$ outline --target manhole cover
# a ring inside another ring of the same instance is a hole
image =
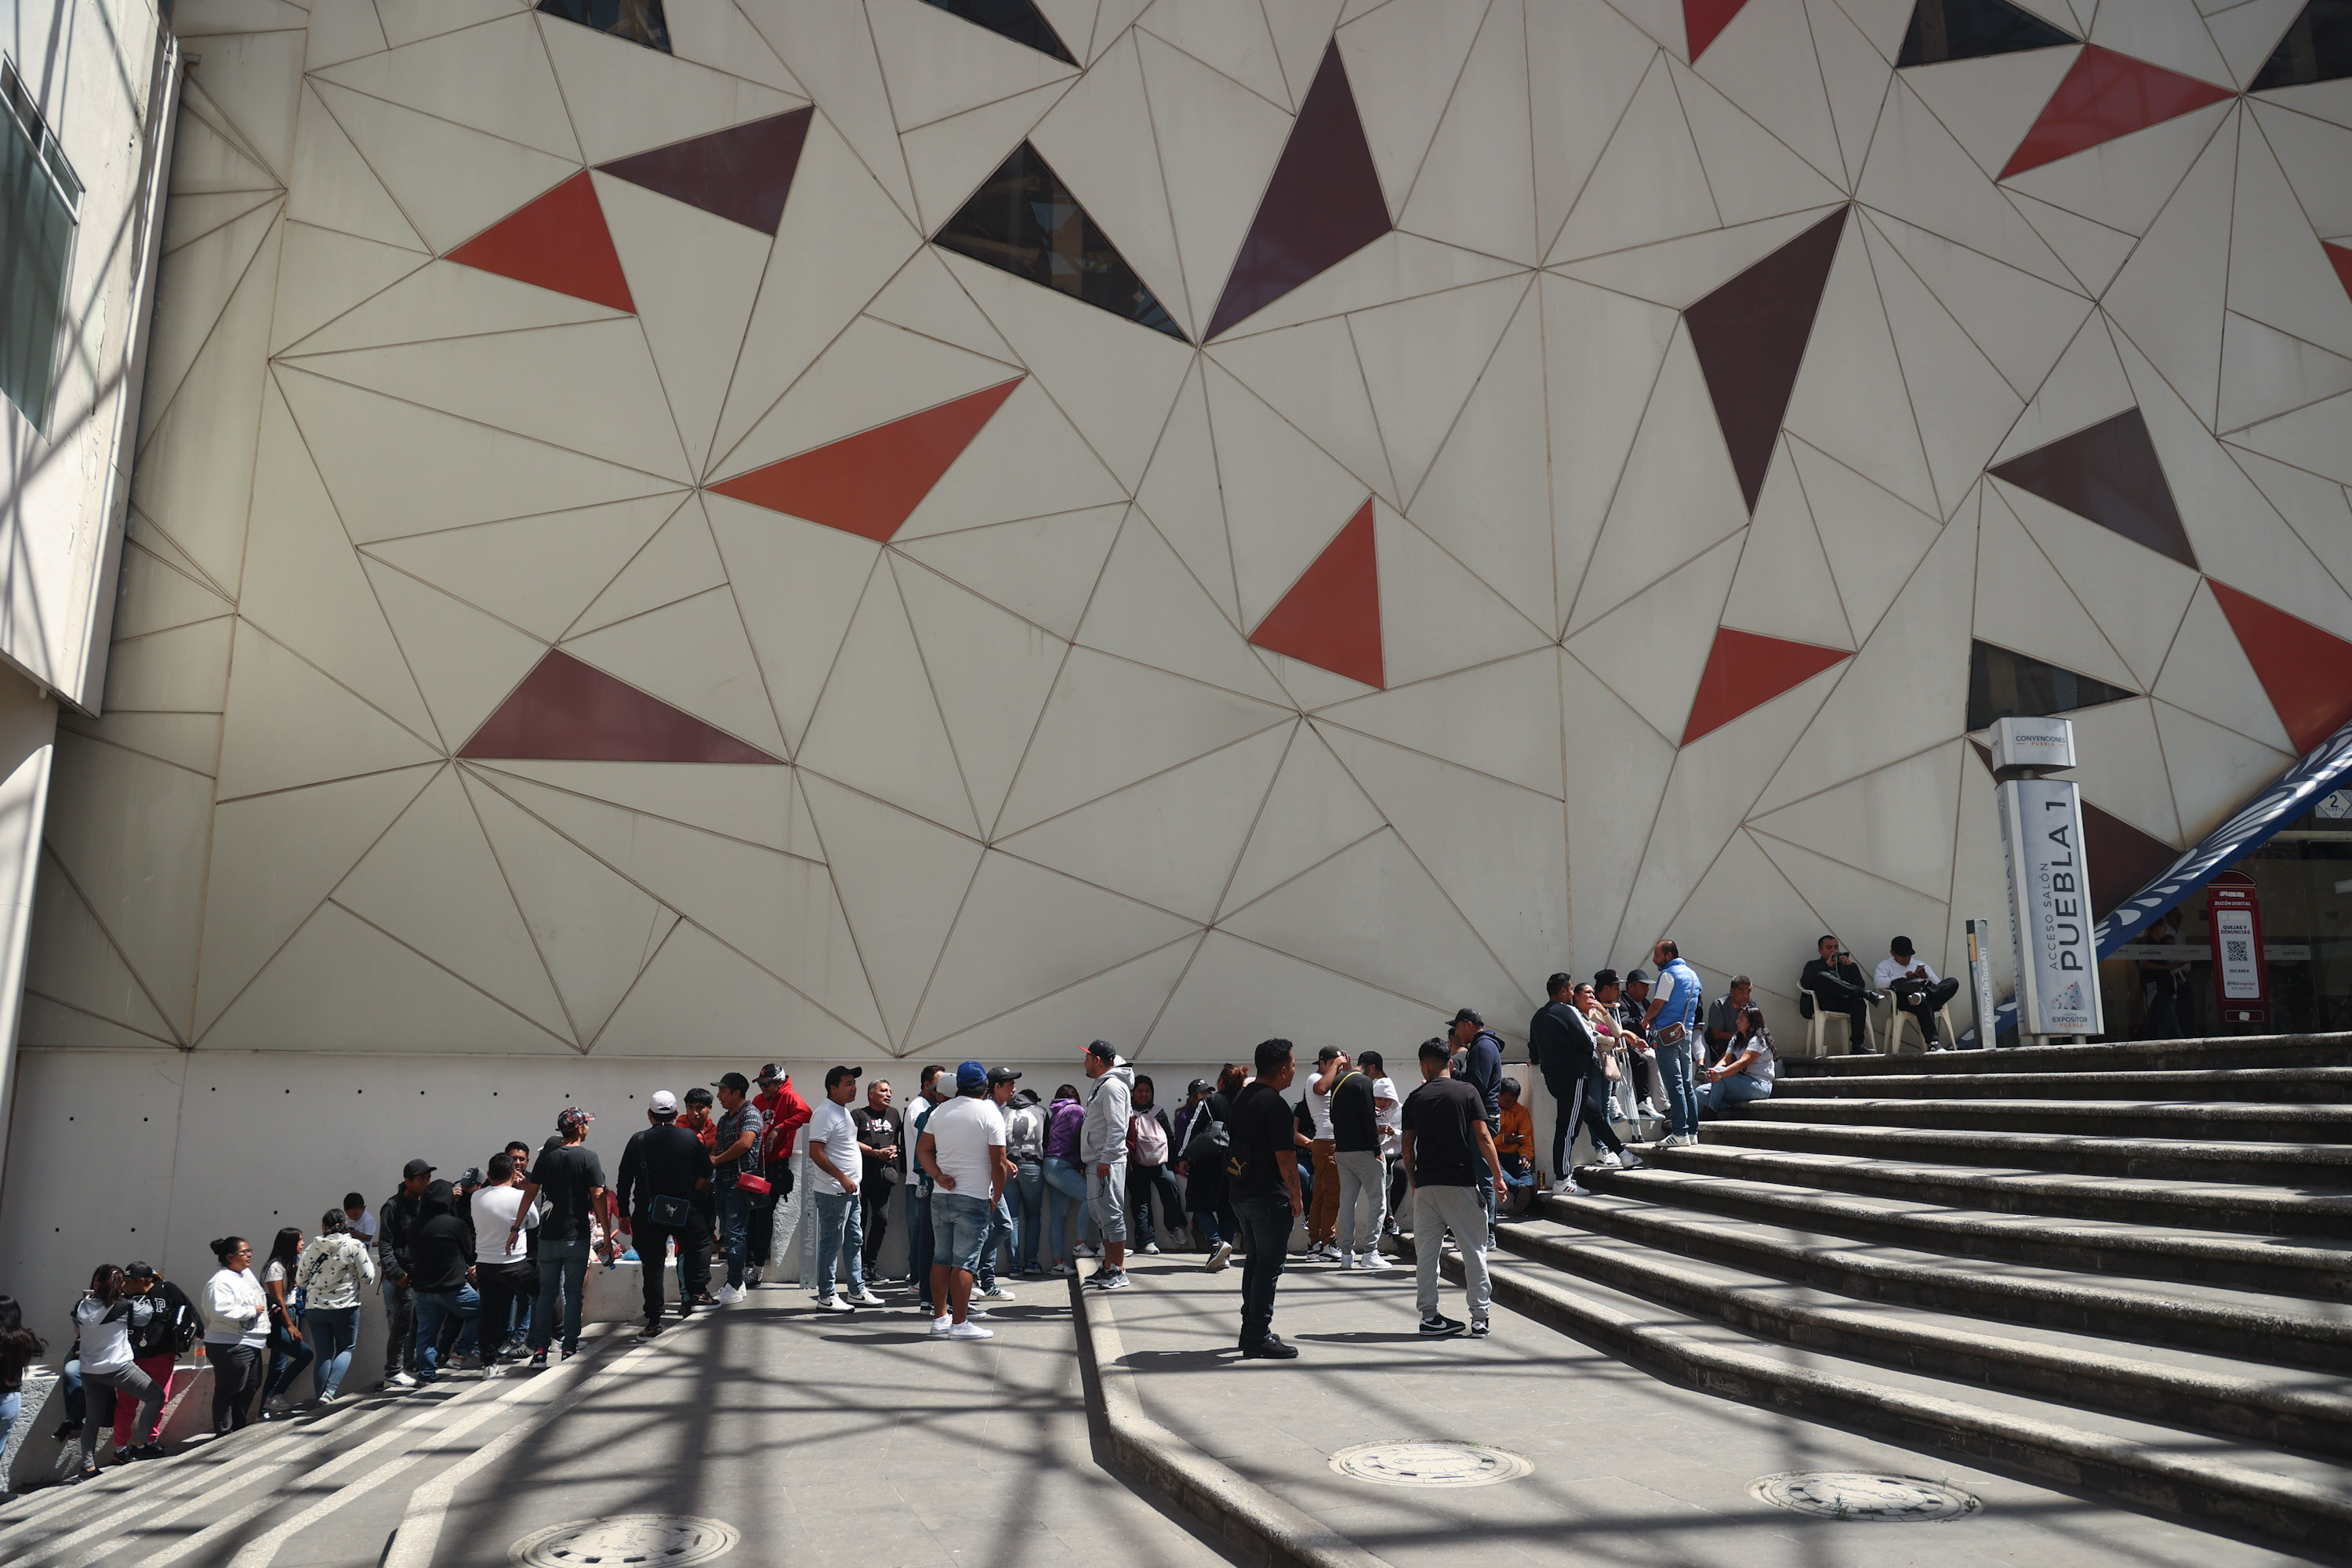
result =
[[[738,1531],[721,1522],[703,1518],[651,1514],[640,1514],[571,1522],[538,1531],[517,1542],[510,1552],[511,1561],[526,1568],[619,1568],[623,1565],[671,1568],[704,1562],[731,1550],[740,1540]]]
[[[1775,1474],[1753,1481],[1748,1490],[1756,1499],[1791,1511],[1843,1521],[1867,1522],[1942,1522],[1967,1517],[1981,1509],[1979,1499],[1948,1485],[1911,1477],[1856,1472],[1815,1471]]]
[[[1330,1460],[1330,1468],[1356,1479],[1387,1485],[1463,1488],[1486,1485],[1518,1479],[1530,1473],[1533,1466],[1523,1457],[1480,1444],[1454,1441],[1391,1441],[1360,1445],[1339,1451]]]

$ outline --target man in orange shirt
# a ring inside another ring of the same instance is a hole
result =
[[[1531,1112],[1522,1102],[1519,1085],[1516,1079],[1506,1077],[1500,1086],[1500,1111],[1501,1130],[1495,1139],[1497,1154],[1506,1170],[1515,1173],[1524,1171],[1531,1159],[1534,1147],[1534,1129]]]

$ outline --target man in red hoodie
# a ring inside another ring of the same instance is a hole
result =
[[[757,1286],[772,1249],[775,1205],[791,1194],[793,1181],[791,1163],[798,1131],[812,1119],[812,1109],[792,1086],[790,1077],[773,1063],[761,1067],[756,1080],[761,1091],[751,1102],[761,1113],[767,1131],[761,1167],[771,1184],[771,1191],[754,1201],[750,1219],[748,1285]]]

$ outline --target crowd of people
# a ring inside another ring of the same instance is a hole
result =
[[[1654,969],[1552,974],[1528,1031],[1528,1060],[1555,1102],[1549,1163],[1541,1165],[1525,1088],[1504,1071],[1505,1041],[1470,1007],[1418,1047],[1403,1090],[1379,1052],[1323,1045],[1305,1068],[1282,1038],[1187,1086],[1172,1106],[1105,1040],[1084,1048],[1080,1078],[1043,1095],[1005,1065],[925,1066],[908,1100],[854,1065],[832,1067],[813,1106],[776,1064],[684,1092],[653,1091],[608,1180],[585,1108],[565,1107],[542,1145],[516,1141],[452,1180],[418,1157],[379,1205],[352,1192],[309,1234],[284,1227],[261,1258],[242,1236],[212,1243],[217,1268],[192,1296],[147,1262],[100,1266],[72,1310],[62,1440],[79,1436],[81,1472],[97,1473],[102,1436],[127,1460],[159,1456],[163,1411],[197,1342],[213,1370],[211,1430],[220,1436],[290,1413],[306,1371],[314,1405],[342,1399],[365,1301],[380,1297],[386,1333],[380,1392],[427,1385],[455,1371],[540,1370],[579,1351],[590,1268],[639,1261],[645,1341],[671,1318],[738,1301],[762,1279],[803,1136],[817,1309],[833,1313],[886,1307],[881,1289],[900,1289],[942,1339],[989,1339],[990,1305],[1014,1298],[1005,1277],[1076,1276],[1090,1291],[1129,1289],[1129,1256],[1192,1251],[1212,1273],[1243,1260],[1240,1351],[1253,1359],[1297,1355],[1271,1327],[1276,1284],[1289,1259],[1368,1275],[1390,1269],[1383,1237],[1412,1234],[1423,1334],[1485,1336],[1491,1318],[1487,1263],[1498,1219],[1527,1212],[1547,1178],[1555,1195],[1587,1195],[1569,1159],[1580,1129],[1600,1167],[1640,1166],[1637,1150],[1697,1142],[1702,1121],[1771,1093],[1778,1056],[1747,975],[1712,1001],[1669,939],[1651,951]],[[1954,993],[1898,936],[1869,984],[1834,936],[1822,937],[1799,984],[1814,1005],[1851,1017],[1857,1047],[1868,1044],[1866,1008],[1891,996],[1939,1049],[1934,1017]],[[25,1368],[47,1347],[15,1301],[0,1296],[0,1418],[16,1419]],[[1467,1321],[1440,1311],[1440,1258],[1461,1257]],[[896,1224],[906,1233],[906,1273],[884,1279],[884,1242]]]

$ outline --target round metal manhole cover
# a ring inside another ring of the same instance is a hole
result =
[[[723,1522],[703,1518],[652,1514],[639,1514],[571,1522],[535,1532],[516,1542],[509,1553],[512,1562],[523,1568],[677,1568],[707,1561],[730,1551],[740,1542],[740,1532]]]
[[[1390,1441],[1359,1445],[1337,1452],[1330,1460],[1331,1469],[1355,1479],[1386,1485],[1457,1488],[1483,1486],[1518,1479],[1530,1473],[1533,1466],[1524,1457],[1481,1444],[1455,1441]]]
[[[1781,1509],[1819,1517],[1858,1522],[1943,1522],[1968,1517],[1982,1508],[1979,1499],[1948,1485],[1906,1476],[1856,1472],[1816,1471],[1782,1473],[1759,1479],[1748,1488],[1751,1496]]]

